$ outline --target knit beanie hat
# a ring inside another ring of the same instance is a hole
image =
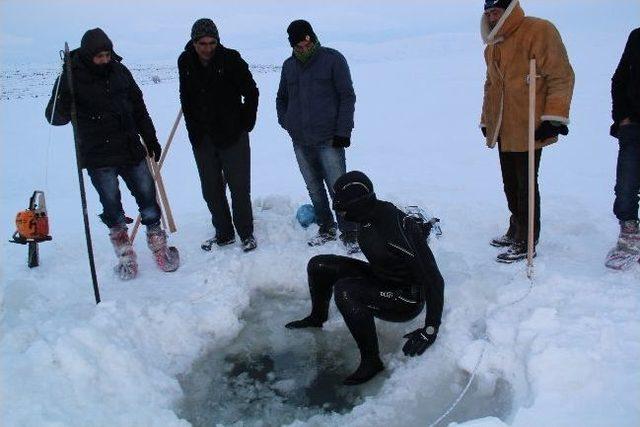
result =
[[[498,8],[507,9],[512,0],[485,0],[484,5],[484,10],[487,10],[493,8]]]
[[[196,43],[200,38],[205,37],[212,37],[220,42],[218,30],[215,24],[211,19],[205,18],[198,19],[193,25],[191,32],[191,40]]]
[[[81,40],[81,44],[80,49],[86,58],[92,58],[99,53],[105,51],[113,52],[113,44],[104,31],[100,28],[95,28],[85,32]]]
[[[311,25],[308,21],[304,20],[296,20],[291,22],[287,29],[288,37],[291,47],[293,47],[300,42],[304,40],[308,34],[313,42],[317,42],[317,37],[313,30]]]
[[[372,209],[375,204],[376,198],[371,180],[362,172],[357,171],[351,171],[346,173],[337,179],[333,187],[334,191],[333,206],[334,210],[338,212],[346,212],[345,218],[349,220],[356,221],[364,217]]]

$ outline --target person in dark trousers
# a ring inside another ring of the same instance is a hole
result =
[[[640,183],[640,28],[636,28],[630,34],[621,59],[612,79],[612,111],[613,123],[611,127],[611,135],[619,140],[619,148],[616,173],[615,198],[613,209],[615,215],[619,222],[620,232],[616,246],[609,252],[605,265],[610,268],[622,269],[630,265],[629,260],[640,259],[640,235],[638,219]]]
[[[234,226],[241,240],[243,250],[247,252],[255,249],[257,245],[254,235],[252,208],[250,194],[250,155],[249,134],[255,126],[257,113],[259,92],[248,66],[237,51],[221,45],[217,27],[211,19],[201,18],[192,25],[191,38],[178,60],[180,95],[181,104],[201,183],[202,193],[212,216],[212,223],[216,230],[215,236],[202,244],[203,250],[211,250],[213,244],[224,246],[235,242]],[[232,202],[233,220],[226,195],[225,182],[229,186]]]
[[[345,148],[350,146],[352,130],[354,126],[355,94],[347,61],[338,51],[321,45],[309,22],[301,19],[291,22],[287,30],[289,43],[293,49],[292,56],[284,60],[276,102],[278,122],[289,134],[292,140],[297,161],[315,210],[319,231],[308,243],[313,247],[336,239],[336,225],[325,187],[333,197],[332,187],[337,178],[346,172]],[[358,251],[355,225],[338,217],[338,227],[341,231],[340,238],[350,254]]]
[[[503,184],[509,210],[511,214],[509,228],[504,235],[491,240],[490,245],[507,250],[498,255],[496,261],[510,264],[527,258],[528,219],[528,137],[529,103],[527,79],[530,59],[536,59],[536,67],[535,148],[534,197],[535,201],[534,244],[538,242],[540,230],[540,195],[538,187],[538,174],[542,148],[558,141],[558,135],[568,135],[569,113],[574,84],[574,73],[560,35],[554,25],[549,21],[525,15],[518,0],[485,0],[481,26],[481,35],[486,46],[484,53],[487,69],[480,127],[487,147],[492,148],[498,145]]]
[[[368,381],[384,368],[380,358],[374,317],[393,322],[406,322],[419,315],[426,303],[425,326],[403,336],[408,339],[403,348],[404,354],[410,356],[421,355],[436,339],[441,322],[444,296],[444,282],[432,253],[427,244],[428,231],[413,217],[409,216],[390,203],[376,199],[372,183],[363,172],[351,171],[340,177],[334,185],[334,208],[339,215],[358,224],[358,243],[368,262],[337,255],[319,255],[312,258],[307,267],[312,306],[311,314],[303,319],[288,323],[286,327],[291,329],[321,327],[328,318],[330,300],[333,292],[335,302],[359,348],[361,361],[356,371],[344,380],[344,384],[353,385]]]
[[[113,44],[101,28],[86,31],[82,38],[80,48],[70,52],[70,56],[77,114],[77,129],[81,143],[80,148],[81,166],[87,169],[93,185],[99,195],[103,210],[100,217],[109,229],[109,235],[119,261],[115,269],[122,280],[132,279],[137,273],[137,259],[128,235],[118,182],[118,176],[122,178],[136,200],[141,216],[141,221],[147,228],[147,243],[158,265],[165,271],[172,271],[178,268],[177,249],[167,247],[167,237],[160,225],[161,210],[156,200],[155,184],[145,160],[146,155],[158,161],[161,153],[155,129],[144,102],[142,93],[129,71],[121,62],[122,58],[113,51]],[[46,108],[45,115],[50,124],[58,126],[68,124],[71,119],[71,98],[66,68],[54,86],[52,95]],[[140,143],[141,136],[147,148]]]

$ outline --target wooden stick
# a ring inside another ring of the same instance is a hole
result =
[[[163,207],[164,212],[167,218],[168,228],[171,233],[173,233],[177,230],[169,203],[164,184],[159,168],[158,163],[156,163],[154,159],[150,159],[151,168],[157,188]]]
[[[183,113],[182,109],[180,109],[171,130],[166,144],[162,152],[161,157],[158,163],[158,171],[161,169],[170,147],[178,126],[182,117]],[[130,236],[131,243],[134,240],[141,221],[141,217],[139,213],[132,229],[131,238]],[[175,222],[173,225],[174,230],[169,232],[175,232]],[[150,165],[150,169],[153,174],[153,170]],[[173,216],[172,221],[173,223]]]
[[[535,129],[536,91],[536,59],[530,59],[529,82],[529,109],[528,150],[528,238],[527,261],[527,276],[531,279],[533,275],[534,230],[535,202]]]

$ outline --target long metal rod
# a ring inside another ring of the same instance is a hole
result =
[[[535,201],[535,120],[536,98],[536,59],[530,59],[529,75],[529,109],[528,150],[528,237],[527,260],[527,277],[532,279],[533,273],[534,231]]]
[[[82,169],[80,149],[81,143],[78,131],[77,118],[77,109],[72,74],[72,68],[70,58],[68,42],[65,42],[65,65],[67,73],[67,81],[71,96],[71,119],[73,130],[76,155],[76,160],[81,200],[86,240],[88,254],[92,280],[94,293],[96,304],[100,303],[100,296],[95,265],[87,208],[84,180]]]

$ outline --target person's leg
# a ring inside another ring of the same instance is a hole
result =
[[[114,268],[114,270],[121,280],[129,280],[134,278],[137,274],[137,257],[130,241],[125,220],[125,215],[121,203],[121,196],[118,183],[118,172],[116,167],[106,167],[102,168],[91,168],[87,170],[94,187],[98,193],[103,207],[103,213],[99,216],[108,228],[109,226],[109,237],[118,260],[118,264]]]
[[[528,238],[528,221],[529,187],[528,153],[517,153],[516,165],[517,185],[517,217],[518,229],[515,237],[518,242],[526,242]],[[534,155],[535,160],[534,183],[534,187],[535,191],[534,200],[535,205],[534,210],[534,242],[538,242],[540,230],[540,197],[538,183],[538,175],[542,149],[536,149]]]
[[[294,150],[300,171],[303,177],[316,214],[317,221],[320,228],[320,232],[326,232],[335,226],[333,215],[329,203],[324,184],[324,179],[322,167],[319,158],[318,147],[313,147],[296,144],[294,144]]]
[[[368,277],[371,273],[370,267],[368,263],[352,258],[335,255],[316,255],[307,264],[308,281],[312,305],[312,310],[310,315],[303,319],[291,322],[286,325],[287,328],[294,329],[310,327],[320,327],[328,318],[329,307],[334,285],[339,279],[347,277]]]
[[[398,322],[407,321],[417,316],[421,312],[424,305],[422,301],[410,301],[398,298],[402,293],[398,290],[385,288],[379,285],[369,277],[341,278],[335,285],[335,303],[343,317],[348,328],[357,344],[361,357],[361,361],[357,370],[343,382],[348,385],[360,384],[370,379],[383,369],[379,356],[379,349],[374,316],[386,320]]]
[[[240,237],[243,241],[248,238],[253,236],[253,218],[250,191],[250,152],[249,135],[245,132],[240,137],[237,143],[226,149],[220,151],[220,157],[224,176],[229,186],[232,202],[233,221],[236,229]]]
[[[509,223],[509,227],[505,235],[508,239],[505,239],[505,245],[500,245],[496,244],[493,246],[508,246],[515,237],[518,225],[517,219],[518,207],[518,185],[516,171],[516,153],[506,152],[499,151],[499,155],[504,192],[506,197],[508,208],[511,213]]]
[[[619,128],[619,148],[616,172],[615,199],[613,208],[615,216],[621,224],[627,221],[638,221],[640,181],[640,124],[630,124]]]
[[[104,167],[100,168],[89,168],[87,171],[92,183],[98,194],[103,208],[103,213],[99,216],[107,227],[111,228],[115,226],[125,224],[125,216],[121,202],[121,194],[119,189],[117,168],[113,167]]]
[[[329,194],[332,200],[334,195],[333,186],[339,177],[346,173],[346,168],[345,149],[328,146],[319,147],[319,158],[324,180],[328,189]],[[345,220],[339,216],[337,216],[338,227],[342,233],[349,233],[354,232],[357,228],[357,224]]]
[[[141,216],[141,224],[148,226],[158,224],[160,221],[161,213],[160,208],[157,202],[155,184],[153,178],[145,161],[144,160],[135,165],[118,167],[118,173],[123,179],[126,185],[135,199]]]
[[[209,137],[205,137],[202,141],[192,147],[201,183],[203,197],[206,202],[212,217],[212,223],[216,230],[216,240],[219,242],[233,240],[235,235],[231,218],[231,214],[226,196],[225,187],[225,179],[223,176],[222,167],[218,152],[212,143]]]

